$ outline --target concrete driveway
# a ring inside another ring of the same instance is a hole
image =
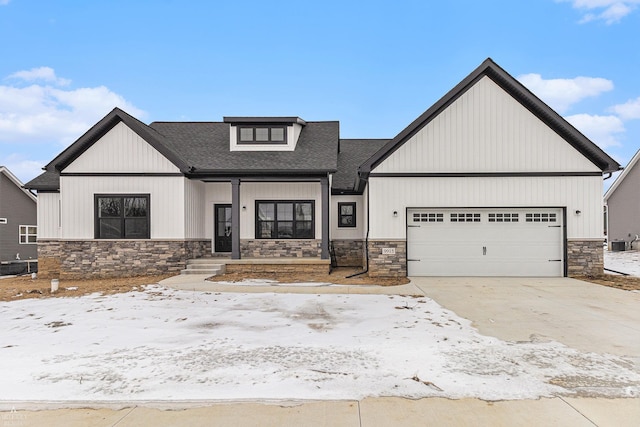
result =
[[[607,353],[640,360],[640,293],[625,291],[567,278],[450,278],[416,277],[411,280],[423,293],[443,306],[472,321],[482,334],[510,341],[555,340],[575,349],[598,353]]]

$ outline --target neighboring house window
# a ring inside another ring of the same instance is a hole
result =
[[[356,227],[356,202],[338,202],[338,227]]]
[[[19,225],[19,244],[35,244],[37,237],[37,226],[31,225]]]
[[[286,144],[286,126],[278,125],[280,126],[269,126],[263,125],[261,126],[238,126],[238,143],[252,144],[259,143],[282,144]]]
[[[0,218],[0,224],[7,224],[7,218]]]
[[[150,238],[150,232],[149,195],[95,195],[95,238],[100,239],[146,239]]]
[[[315,230],[314,219],[314,201],[256,201],[256,239],[313,239]]]

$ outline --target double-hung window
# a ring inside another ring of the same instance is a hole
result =
[[[315,235],[314,210],[314,201],[256,201],[256,239],[313,239]]]
[[[35,244],[37,239],[37,226],[31,225],[19,225],[19,244]]]
[[[149,205],[150,197],[147,193],[146,195],[95,195],[95,239],[150,239],[150,220]]]

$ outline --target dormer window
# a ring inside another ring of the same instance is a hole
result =
[[[286,126],[283,125],[279,126],[264,125],[248,126],[237,126],[238,132],[238,142],[241,144],[254,144],[258,143],[261,144],[265,143],[278,144],[286,144]]]
[[[306,122],[298,117],[224,117],[224,122],[229,124],[229,143],[230,151],[294,151]]]

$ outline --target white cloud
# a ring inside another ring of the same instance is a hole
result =
[[[0,6],[7,5],[10,1],[11,0],[0,0]]]
[[[517,79],[535,94],[555,110],[562,113],[566,111],[574,104],[586,98],[597,96],[604,92],[612,90],[614,86],[611,81],[603,78],[583,77],[578,77],[571,79],[543,79],[540,74],[531,73],[519,76]]]
[[[17,79],[29,82],[41,81],[54,84],[60,86],[66,86],[70,84],[71,80],[60,78],[55,75],[55,71],[49,67],[40,67],[38,68],[33,68],[30,70],[25,70],[14,73],[7,77],[9,79]]]
[[[555,0],[561,2],[571,2],[574,9],[582,10],[584,13],[580,23],[586,23],[598,20],[603,20],[608,25],[619,22],[624,17],[631,13],[640,3],[640,0]]]
[[[8,169],[24,183],[29,181],[42,173],[42,168],[48,161],[32,160],[26,159],[24,155],[13,153],[6,156],[0,155],[0,165],[6,166]]]
[[[621,119],[612,115],[604,116],[585,114],[578,114],[565,117],[565,119],[601,148],[621,145],[618,139],[618,134],[623,134],[626,130]]]
[[[145,112],[135,107],[122,96],[103,86],[72,89],[64,89],[48,85],[31,84],[25,87],[0,85],[0,143],[56,143],[60,145],[68,145],[80,136],[116,106],[138,117],[144,117]],[[23,79],[37,76],[41,80],[47,76],[54,82],[60,82],[53,71],[37,72],[31,71],[19,72],[12,75]],[[46,66],[36,70],[46,69]]]
[[[614,106],[610,108],[610,111],[618,115],[621,119],[625,120],[640,119],[640,97],[630,100],[623,104],[619,104]]]

